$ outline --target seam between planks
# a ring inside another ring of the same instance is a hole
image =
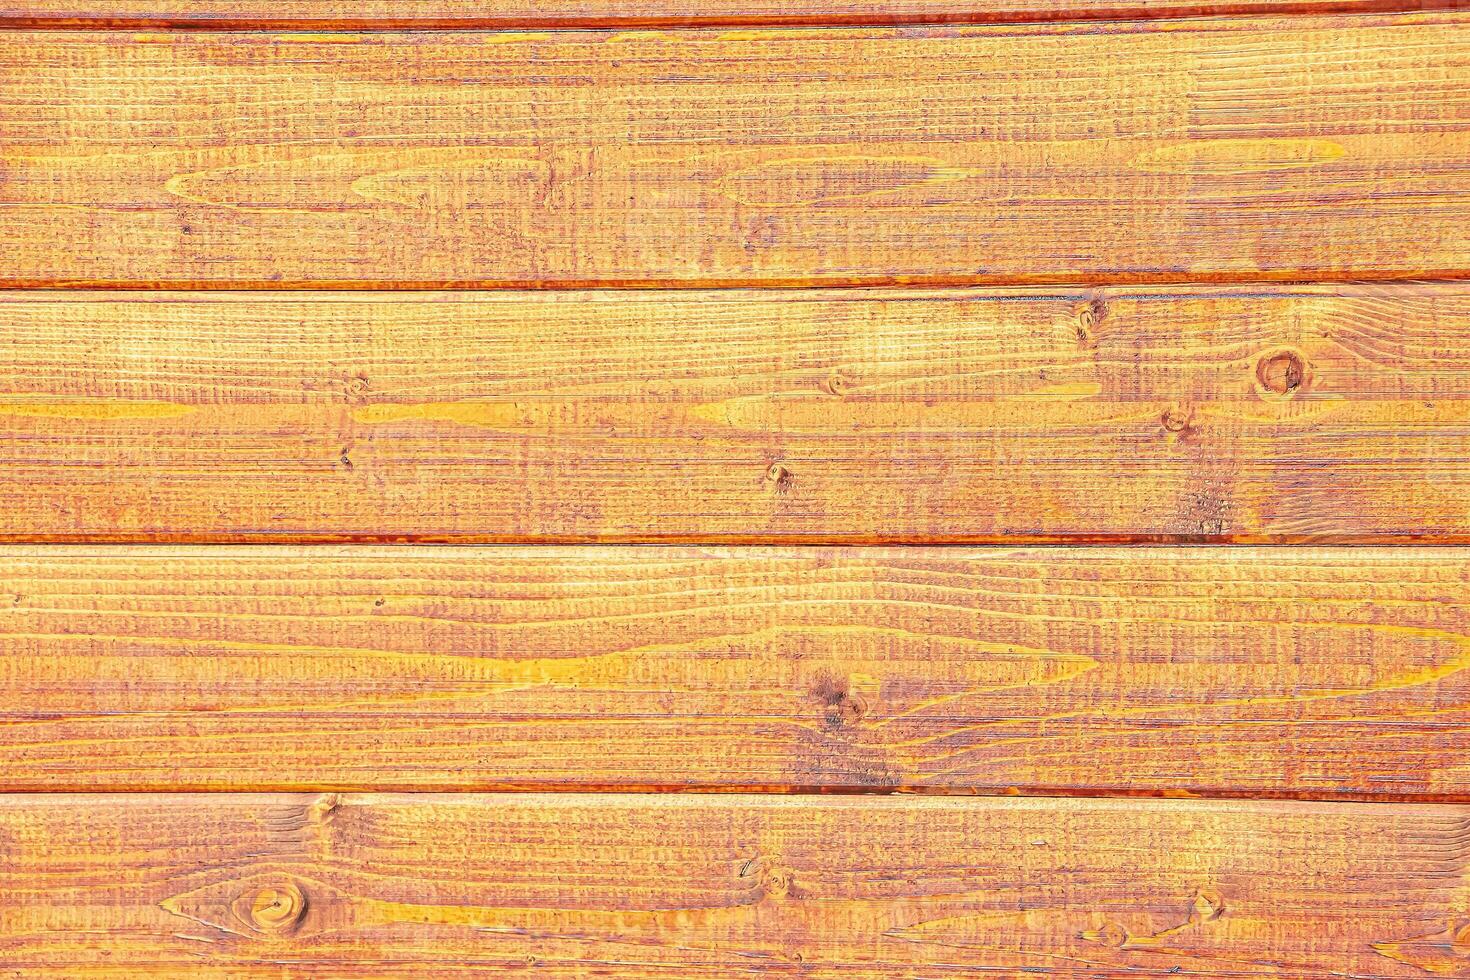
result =
[[[405,31],[528,30],[567,31],[611,29],[691,29],[704,28],[799,29],[1050,23],[1278,16],[1410,13],[1467,10],[1466,0],[1306,0],[1279,2],[1245,0],[1225,3],[1183,2],[1150,6],[1139,3],[1122,3],[1090,10],[1060,9],[964,10],[929,13],[860,13],[650,16],[633,14],[532,16],[481,14],[471,16],[379,17],[250,17],[195,15],[120,16],[34,15],[0,10],[0,30],[23,31],[72,30],[158,30],[200,32],[300,30],[355,33]]]
[[[1470,268],[1436,270],[1388,270],[1365,273],[1356,270],[1334,275],[1318,271],[1307,277],[1256,270],[1240,275],[1212,274],[1188,276],[1123,273],[1099,275],[893,276],[804,277],[775,279],[613,279],[559,280],[531,279],[403,280],[171,280],[167,281],[0,279],[0,293],[30,291],[59,292],[80,291],[165,293],[170,292],[316,292],[407,293],[445,291],[516,292],[682,292],[705,291],[785,292],[801,290],[960,290],[990,288],[1092,288],[1125,287],[1160,288],[1361,285],[1409,285],[1470,282]]]

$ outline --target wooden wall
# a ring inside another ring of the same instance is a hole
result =
[[[964,977],[1470,977],[1470,10],[1454,0],[503,0],[0,0],[0,977]]]

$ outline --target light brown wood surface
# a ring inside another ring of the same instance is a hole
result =
[[[1446,0],[0,0],[0,978],[797,977],[809,980],[1470,977],[1470,8]]]
[[[0,538],[19,540],[399,539],[521,541],[612,541],[1413,540],[1464,541],[1470,534],[1470,285],[1439,285],[912,292],[835,291],[404,294],[6,293],[0,301]]]
[[[625,788],[895,789],[1470,799],[1470,763],[1464,751],[1470,704],[1470,551],[1459,549],[1118,549],[208,548],[39,548],[0,550],[0,788],[7,790]]]
[[[0,26],[79,26],[292,28],[564,28],[702,26],[823,25],[1000,22],[1037,20],[1215,16],[1253,12],[1263,13],[1451,9],[1464,5],[1458,0],[497,0],[493,3],[476,0],[0,0]]]
[[[423,285],[986,283],[1455,277],[1470,269],[1470,13],[1436,13],[911,29],[327,34],[0,32],[0,284]]]
[[[1455,806],[1337,805],[1246,802],[594,796],[185,796],[0,798],[0,834],[11,858],[0,866],[0,943],[8,976],[288,976],[534,976],[896,978],[965,976],[1398,978],[1466,975],[1467,808]]]

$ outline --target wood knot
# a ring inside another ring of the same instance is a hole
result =
[[[1096,330],[1108,314],[1108,307],[1102,296],[1095,296],[1080,306],[1075,315],[1075,335],[1080,346],[1087,348],[1095,347],[1096,339]]]
[[[1219,918],[1225,912],[1225,904],[1220,894],[1212,889],[1201,889],[1195,896],[1193,903],[1193,919],[1198,922],[1209,922]]]
[[[834,373],[819,384],[824,392],[834,396],[841,397],[849,391],[850,387],[849,383],[845,377],[839,373]]]
[[[1257,362],[1256,377],[1262,391],[1277,397],[1287,398],[1293,396],[1307,381],[1307,366],[1299,354],[1288,350],[1264,356]]]
[[[1097,295],[1089,299],[1081,308],[1078,313],[1079,323],[1090,330],[1100,324],[1108,316],[1108,306],[1103,296]]]
[[[830,728],[842,728],[857,724],[868,712],[868,705],[860,695],[850,690],[850,685],[838,682],[829,677],[824,677],[813,687],[812,694],[821,705],[826,723]]]
[[[794,884],[792,870],[772,862],[765,856],[759,854],[742,862],[737,871],[737,876],[742,879],[754,879],[754,885],[762,898],[781,898],[790,894]]]
[[[867,714],[868,706],[859,694],[846,693],[839,698],[827,704],[824,716],[828,725],[835,728],[847,727],[858,723]]]
[[[307,807],[308,821],[315,823],[324,823],[332,819],[341,804],[341,797],[335,793],[325,793]]]
[[[1171,433],[1182,433],[1189,427],[1191,415],[1185,410],[1178,407],[1171,407],[1161,415],[1161,423],[1164,429]]]
[[[346,380],[343,384],[343,398],[350,403],[359,403],[367,396],[370,386],[368,378],[363,374],[358,374]]]
[[[250,897],[246,906],[249,922],[257,929],[267,934],[282,935],[295,931],[301,923],[307,911],[307,897],[296,883],[287,879],[258,888]]]
[[[1108,922],[1099,929],[1084,933],[1084,938],[1103,945],[1115,948],[1121,948],[1126,945],[1130,937],[1128,930],[1117,922]]]
[[[792,875],[789,869],[778,867],[772,867],[766,871],[762,878],[761,885],[764,895],[769,898],[783,898],[790,894],[793,882]]]
[[[781,494],[789,492],[794,481],[794,477],[790,470],[781,464],[776,463],[770,465],[764,473],[764,482],[770,486],[776,493]]]

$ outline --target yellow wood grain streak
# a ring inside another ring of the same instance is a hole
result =
[[[283,286],[732,285],[1318,280],[1460,276],[1470,263],[1470,13],[1446,12],[904,29],[344,33],[0,31],[0,283]]]
[[[755,970],[824,978],[1028,970],[1051,976],[1265,976],[1297,978],[1463,976],[1470,962],[1467,922],[1465,807],[1251,802],[497,795],[7,797],[0,801],[0,934],[8,967],[29,976],[91,977],[188,970],[189,976],[412,976],[474,976],[530,967],[542,976],[745,977]]]
[[[1470,541],[1470,285],[918,291],[763,291],[392,294],[17,292],[0,296],[0,539],[54,541],[314,540],[859,542],[1170,541]]]
[[[220,0],[3,0],[0,4],[0,25],[36,27],[130,27],[154,30],[175,27],[274,29],[304,28],[359,29],[411,28],[552,29],[613,27],[768,26],[1013,22],[1036,20],[1181,17],[1255,13],[1268,14],[1453,9],[1457,0],[1124,0],[824,0],[549,0],[500,0],[492,5],[475,0]]]
[[[1470,552],[1460,549],[879,549],[248,547],[65,547],[0,550],[0,788],[9,791],[583,788],[931,789],[940,791],[1194,794],[1470,800],[1464,741],[1470,718]]]

